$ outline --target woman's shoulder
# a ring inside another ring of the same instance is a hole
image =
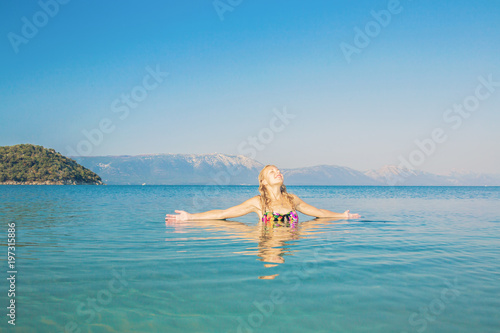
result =
[[[288,193],[292,198],[294,202],[294,204],[296,204],[302,200],[296,195],[292,193]]]
[[[259,195],[257,195],[249,199],[249,203],[250,201],[254,207],[259,210],[261,209],[261,196]]]
[[[260,194],[255,196],[247,200],[251,202],[255,205],[260,206],[261,198]]]

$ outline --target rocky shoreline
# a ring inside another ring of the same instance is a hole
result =
[[[36,181],[26,182],[12,181],[8,181],[0,182],[0,185],[106,185],[102,182],[95,182],[89,183],[77,182],[73,180],[64,180],[62,181]]]

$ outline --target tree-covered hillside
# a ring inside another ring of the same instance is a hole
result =
[[[47,149],[41,146],[29,144],[21,144],[17,145],[0,147],[0,183],[37,183],[60,184],[102,184],[101,178],[96,174],[90,170],[80,165],[75,161],[64,156],[52,149]]]

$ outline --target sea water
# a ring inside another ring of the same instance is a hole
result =
[[[256,186],[0,186],[0,207],[3,281],[0,285],[2,312],[0,326],[1,332],[460,332],[500,332],[500,187],[409,187],[289,186],[288,190],[314,206],[338,212],[350,211],[363,215],[358,219],[314,219],[300,213],[297,228],[264,228],[254,213],[229,220],[165,223],[165,214],[184,209],[190,213],[232,207],[259,193]],[[8,229],[15,223],[15,296],[9,296]],[[15,326],[9,324],[9,305],[15,299]]]

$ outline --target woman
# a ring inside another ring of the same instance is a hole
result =
[[[165,219],[174,221],[185,220],[210,219],[223,219],[239,217],[253,212],[257,213],[259,217],[263,222],[294,223],[298,222],[298,218],[297,211],[310,216],[321,218],[359,218],[360,214],[350,214],[348,210],[343,213],[337,213],[324,209],[319,209],[306,203],[297,196],[287,192],[286,187],[283,183],[283,176],[278,168],[273,165],[266,165],[259,174],[259,189],[260,195],[251,198],[240,204],[224,210],[212,210],[201,213],[197,213],[191,214],[185,211],[175,210],[176,214],[167,214]]]

